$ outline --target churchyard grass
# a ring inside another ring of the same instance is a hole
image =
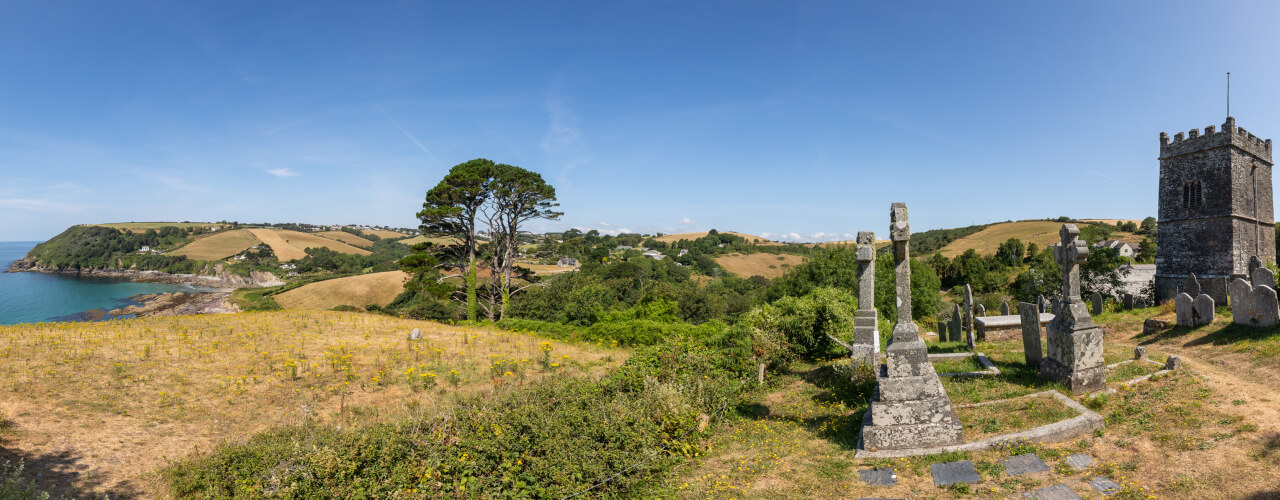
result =
[[[1026,430],[1075,417],[1078,413],[1050,395],[1015,399],[993,404],[955,409],[964,425],[964,437],[966,442],[981,440],[991,436]]]
[[[974,356],[964,358],[938,359],[931,360],[934,368],[937,373],[964,372],[974,372],[982,370],[982,367]]]
[[[49,323],[0,326],[0,368],[4,375],[0,414],[11,420],[18,437],[6,439],[5,447],[21,456],[38,457],[61,453],[70,455],[70,465],[88,473],[67,476],[67,484],[52,484],[57,489],[156,495],[158,490],[151,473],[169,461],[212,449],[222,441],[238,441],[275,426],[305,424],[360,426],[399,419],[432,407],[454,396],[526,384],[551,373],[598,375],[624,360],[628,351],[593,345],[575,345],[487,327],[457,326],[378,315],[323,311],[281,311],[224,315],[149,318],[92,323]],[[410,328],[421,328],[423,339],[407,341]]]

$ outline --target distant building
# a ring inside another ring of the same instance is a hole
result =
[[[151,251],[151,247],[144,245],[139,249],[138,253],[143,254],[150,253]]]
[[[1137,253],[1137,246],[1130,243],[1117,240],[1103,240],[1093,245],[1094,247],[1105,248],[1109,248],[1118,249],[1120,257],[1134,257]]]
[[[648,250],[641,255],[651,258],[655,260],[661,260],[665,258],[664,254],[657,250]]]
[[[562,267],[579,267],[579,262],[577,258],[561,257],[557,262],[557,266]]]
[[[681,249],[678,254],[678,257],[681,257],[689,253],[690,252],[686,249]]]

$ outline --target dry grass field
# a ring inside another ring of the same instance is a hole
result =
[[[263,243],[268,244],[281,262],[299,259],[306,257],[304,249],[309,248],[324,247],[342,253],[368,255],[372,252],[345,243],[311,234],[286,230],[259,228],[247,229]]]
[[[314,234],[342,242],[356,247],[367,248],[372,246],[374,242],[344,231],[325,231],[314,233]]]
[[[401,240],[400,243],[411,246],[421,243],[429,242],[440,245],[454,244],[457,240],[453,238],[445,237],[430,237],[423,235],[413,237]]]
[[[399,232],[379,229],[367,229],[361,231],[367,234],[371,234],[383,239],[393,239],[404,238],[408,235]]]
[[[979,255],[994,255],[1000,244],[1011,238],[1017,238],[1025,244],[1029,242],[1034,242],[1042,248],[1047,245],[1059,241],[1058,232],[1063,223],[1048,221],[1020,221],[1016,222],[994,224],[974,234],[960,238],[946,245],[941,251],[942,255],[951,258],[961,254],[970,249],[974,249]]]
[[[699,232],[672,234],[665,235],[655,238],[658,242],[673,243],[683,239],[692,240],[707,236],[709,232]],[[736,235],[743,238],[749,242],[754,242],[761,245],[781,245],[781,243],[774,242],[759,236],[748,234],[729,231],[719,231],[720,233]]]
[[[767,253],[743,254],[734,253],[716,258],[716,262],[730,272],[743,278],[747,278],[757,275],[772,279],[782,276],[790,268],[803,262],[803,257],[788,254],[776,255]]]
[[[324,310],[343,305],[362,307],[371,304],[385,306],[403,291],[403,286],[410,276],[402,271],[389,271],[316,282],[273,296],[277,303],[285,309],[301,309]]]
[[[168,498],[157,469],[175,460],[212,449],[220,442],[238,442],[274,426],[313,422],[329,425],[357,426],[434,413],[437,403],[458,393],[494,390],[498,385],[523,384],[557,370],[596,374],[623,361],[627,351],[547,342],[539,338],[486,328],[460,327],[367,314],[320,311],[281,311],[273,312],[135,319],[95,323],[24,324],[0,327],[0,370],[3,374],[0,409],[4,424],[0,439],[0,458],[25,461],[27,475],[40,487],[65,491],[73,487],[80,496],[110,494],[111,498]],[[421,340],[409,342],[406,335],[415,326],[424,332]]]
[[[159,229],[167,226],[171,226],[183,228],[192,227],[204,227],[208,228],[221,227],[221,224],[200,222],[128,222],[124,223],[92,224],[96,226],[113,228],[121,230],[130,230],[136,232],[145,231],[149,229]]]
[[[221,260],[235,255],[261,242],[249,230],[239,229],[241,230],[222,231],[197,238],[196,240],[182,247],[167,253],[169,255],[183,255],[192,259],[210,261]]]

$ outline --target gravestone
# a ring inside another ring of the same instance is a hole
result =
[[[1094,489],[1106,496],[1110,496],[1121,491],[1123,489],[1121,485],[1110,479],[1099,476],[1090,480],[1089,483]]]
[[[955,304],[953,309],[952,322],[950,329],[951,337],[951,341],[963,341],[963,316],[959,304]]]
[[[976,304],[975,309],[976,317],[985,317],[986,313],[985,306],[982,304]]]
[[[973,294],[970,285],[966,284],[964,290],[965,332],[966,337],[971,345],[974,334],[974,319]]]
[[[937,321],[936,325],[938,336],[938,341],[941,342],[948,341],[949,337],[947,330],[947,323],[942,321]]]
[[[1035,453],[1028,453],[1009,457],[1001,461],[1007,474],[1011,476],[1017,476],[1032,473],[1051,470]]]
[[[1183,292],[1194,298],[1201,294],[1201,287],[1195,275],[1193,274],[1189,274],[1183,285]]]
[[[1139,360],[1146,359],[1148,355],[1147,350],[1144,346],[1139,346],[1134,349],[1134,360]]]
[[[1002,301],[1001,308],[1001,316],[1009,316],[1010,314],[1010,307],[1007,301]]]
[[[1074,224],[1064,224],[1059,232],[1061,244],[1054,249],[1054,258],[1062,266],[1062,295],[1055,309],[1056,316],[1048,325],[1046,334],[1047,354],[1038,367],[1040,376],[1049,380],[1063,382],[1076,394],[1105,389],[1106,367],[1103,361],[1103,332],[1093,321],[1080,295],[1079,266],[1085,262],[1089,254],[1089,246],[1078,238],[1079,231]]]
[[[1255,270],[1265,267],[1260,259],[1257,255],[1253,255],[1250,259],[1247,266],[1249,276],[1252,277]]]
[[[1092,308],[1091,312],[1093,315],[1097,315],[1102,314],[1104,302],[1101,294],[1095,291],[1091,296],[1091,304]]]
[[[1280,320],[1280,312],[1275,289],[1264,285],[1254,286],[1241,278],[1237,278],[1231,282],[1228,288],[1234,323],[1254,327],[1268,327],[1275,326]]]
[[[418,340],[422,338],[422,334],[420,328],[413,328],[409,334],[408,337],[409,340]]]
[[[851,349],[855,364],[862,363],[872,367],[878,366],[880,346],[878,328],[878,313],[874,305],[874,278],[875,242],[874,231],[859,231],[857,238],[856,258],[858,262],[859,293],[858,308],[855,312],[853,349]]]
[[[1251,279],[1253,287],[1266,286],[1275,289],[1275,275],[1271,270],[1265,267],[1261,267],[1251,272]]]
[[[1181,369],[1182,365],[1181,363],[1180,356],[1176,355],[1170,355],[1167,359],[1164,369],[1169,370],[1176,370]]]
[[[1280,308],[1278,310],[1277,293],[1273,288],[1263,285],[1259,286],[1255,286],[1252,293],[1254,301],[1253,308],[1253,316],[1256,321],[1254,325],[1260,327],[1271,327],[1276,325],[1280,320]]]
[[[1066,457],[1065,461],[1069,467],[1076,471],[1083,470],[1095,464],[1095,460],[1091,456],[1084,454],[1073,454]]]
[[[1129,293],[1123,294],[1122,303],[1124,310],[1130,310],[1134,308],[1134,296]]]
[[[897,479],[896,470],[890,467],[878,468],[859,470],[858,472],[860,481],[871,486],[893,486],[897,484]]]
[[[976,470],[971,460],[962,460],[963,461],[930,464],[931,475],[936,486],[940,487],[960,483],[975,484],[982,481]]]
[[[1193,305],[1194,300],[1191,296],[1184,292],[1179,294],[1175,298],[1175,303],[1176,325],[1186,327],[1195,327]]]
[[[1212,297],[1207,294],[1201,294],[1194,299],[1192,307],[1194,315],[1193,322],[1193,326],[1200,326],[1212,323],[1215,313],[1215,303]]]
[[[1043,295],[1038,295],[1037,299],[1037,303],[1038,311],[1042,313],[1046,312],[1047,306],[1047,301]]]
[[[895,268],[895,284],[897,299],[897,321],[893,328],[891,342],[885,350],[886,361],[878,377],[876,390],[863,420],[862,443],[866,450],[892,450],[953,445],[962,443],[962,426],[941,382],[928,358],[927,349],[912,318],[910,275],[910,231],[906,204],[894,203],[891,209],[890,239],[894,245]]]
[[[1041,328],[1037,306],[1031,303],[1019,302],[1019,308],[1025,357],[1027,366],[1038,367],[1043,356],[1041,344]]]
[[[1057,484],[1047,487],[1034,490],[1024,494],[1025,497],[1034,500],[1082,500],[1082,498],[1073,491],[1070,487],[1065,484]]]
[[[1228,287],[1228,294],[1233,317],[1233,323],[1250,326],[1253,315],[1253,298],[1252,296],[1253,286],[1240,277],[1232,280]]]
[[[1135,308],[1142,309],[1149,307],[1147,299],[1142,297],[1135,298]]]

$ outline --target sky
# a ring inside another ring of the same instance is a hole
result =
[[[847,240],[862,229],[886,234],[890,203],[907,202],[914,231],[1029,218],[1140,218],[1156,215],[1159,135],[1222,124],[1226,115],[1226,73],[1231,71],[1231,112],[1240,126],[1266,139],[1280,135],[1280,2],[854,2],[850,1],[308,2],[26,2],[0,1],[0,241],[45,240],[74,224],[166,220],[365,224],[415,228],[424,195],[455,164],[482,157],[536,171],[555,187],[563,218],[529,225],[532,231],[673,232],[732,230],[787,241]]]

